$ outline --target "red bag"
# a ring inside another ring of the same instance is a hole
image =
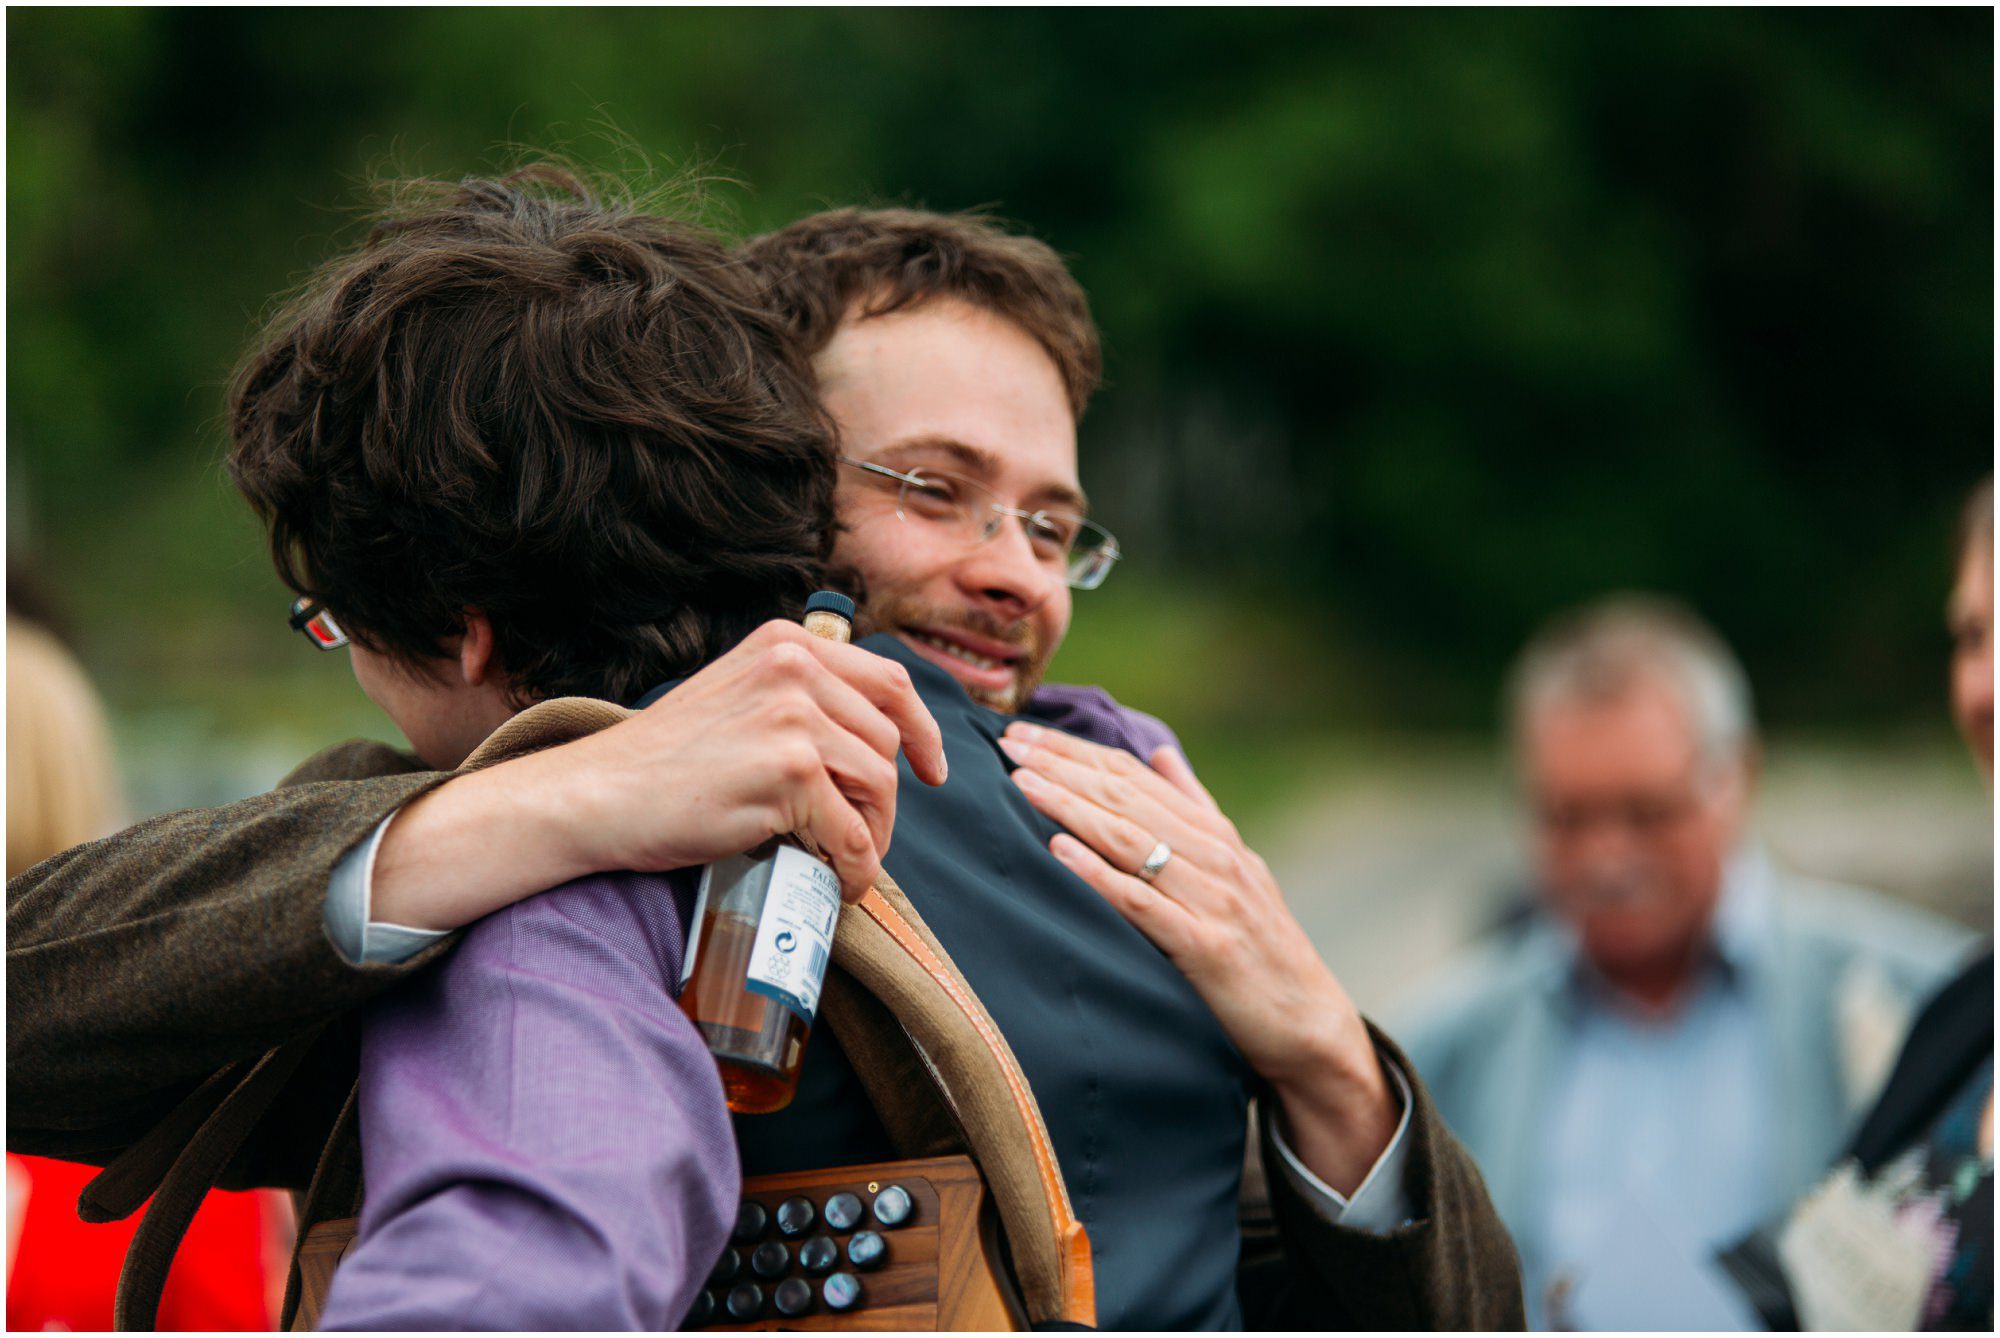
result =
[[[117,1222],[90,1225],[77,1218],[78,1193],[98,1172],[94,1166],[11,1154],[6,1157],[9,1206],[7,1249],[6,1327],[11,1331],[105,1331],[113,1327],[113,1304],[121,1263],[141,1218],[137,1214]],[[271,1329],[282,1294],[289,1252],[290,1208],[278,1193],[211,1191],[199,1209],[169,1274],[158,1318],[161,1331],[259,1331]]]

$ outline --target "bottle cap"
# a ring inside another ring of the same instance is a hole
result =
[[[833,613],[851,622],[854,618],[855,608],[853,600],[847,596],[831,590],[821,590],[810,596],[805,606],[805,614],[823,611]]]

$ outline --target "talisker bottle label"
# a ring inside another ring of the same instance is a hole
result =
[[[813,1020],[830,955],[834,930],[841,904],[839,879],[830,867],[795,846],[780,845],[771,864],[771,881],[747,968],[745,988],[783,1004],[808,1024]]]

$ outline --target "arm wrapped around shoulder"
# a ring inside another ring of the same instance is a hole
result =
[[[325,1329],[662,1329],[675,1327],[726,1241],[740,1189],[740,1173],[722,1088],[712,1057],[675,1001],[691,878],[621,874],[584,878],[500,911],[471,928],[449,960],[375,1004],[365,1024],[359,1111],[367,1195],[357,1240],[336,1274],[320,1321]]]
[[[435,954],[394,967],[355,968],[342,960],[323,928],[328,877],[342,856],[399,807],[448,778],[444,772],[408,772],[409,761],[378,745],[353,744],[327,750],[294,775],[315,777],[225,806],[169,813],[50,858],[9,881],[7,922],[8,1146],[14,1150],[101,1163],[129,1145],[216,1071],[304,1034],[368,999]]]

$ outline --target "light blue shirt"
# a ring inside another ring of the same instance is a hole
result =
[[[1581,960],[1558,988],[1562,996],[1557,1011],[1569,1035],[1554,1064],[1536,1163],[1544,1169],[1529,1193],[1529,1220],[1520,1240],[1532,1325],[1602,1329],[1751,1327],[1749,1314],[1716,1308],[1719,1276],[1707,1273],[1706,1257],[1754,1228],[1770,1210],[1767,1142],[1776,1131],[1765,1074],[1764,1034],[1749,998],[1743,920],[1755,918],[1754,885],[1739,881],[1718,922],[1716,949],[1687,996],[1667,1016],[1644,1017],[1610,991]],[[1545,1302],[1550,1287],[1568,1279],[1568,1296],[1550,1312]]]
[[[1414,1220],[1407,1189],[1407,1136],[1412,1099],[1407,1077],[1392,1063],[1384,1063],[1401,1102],[1401,1113],[1394,1136],[1351,1199],[1338,1193],[1310,1171],[1286,1143],[1281,1120],[1272,1123],[1281,1172],[1320,1217],[1330,1223],[1384,1234]],[[402,962],[445,934],[371,920],[372,871],[381,842],[395,814],[389,815],[368,838],[342,858],[330,876],[323,918],[328,936],[342,957],[352,964]]]

